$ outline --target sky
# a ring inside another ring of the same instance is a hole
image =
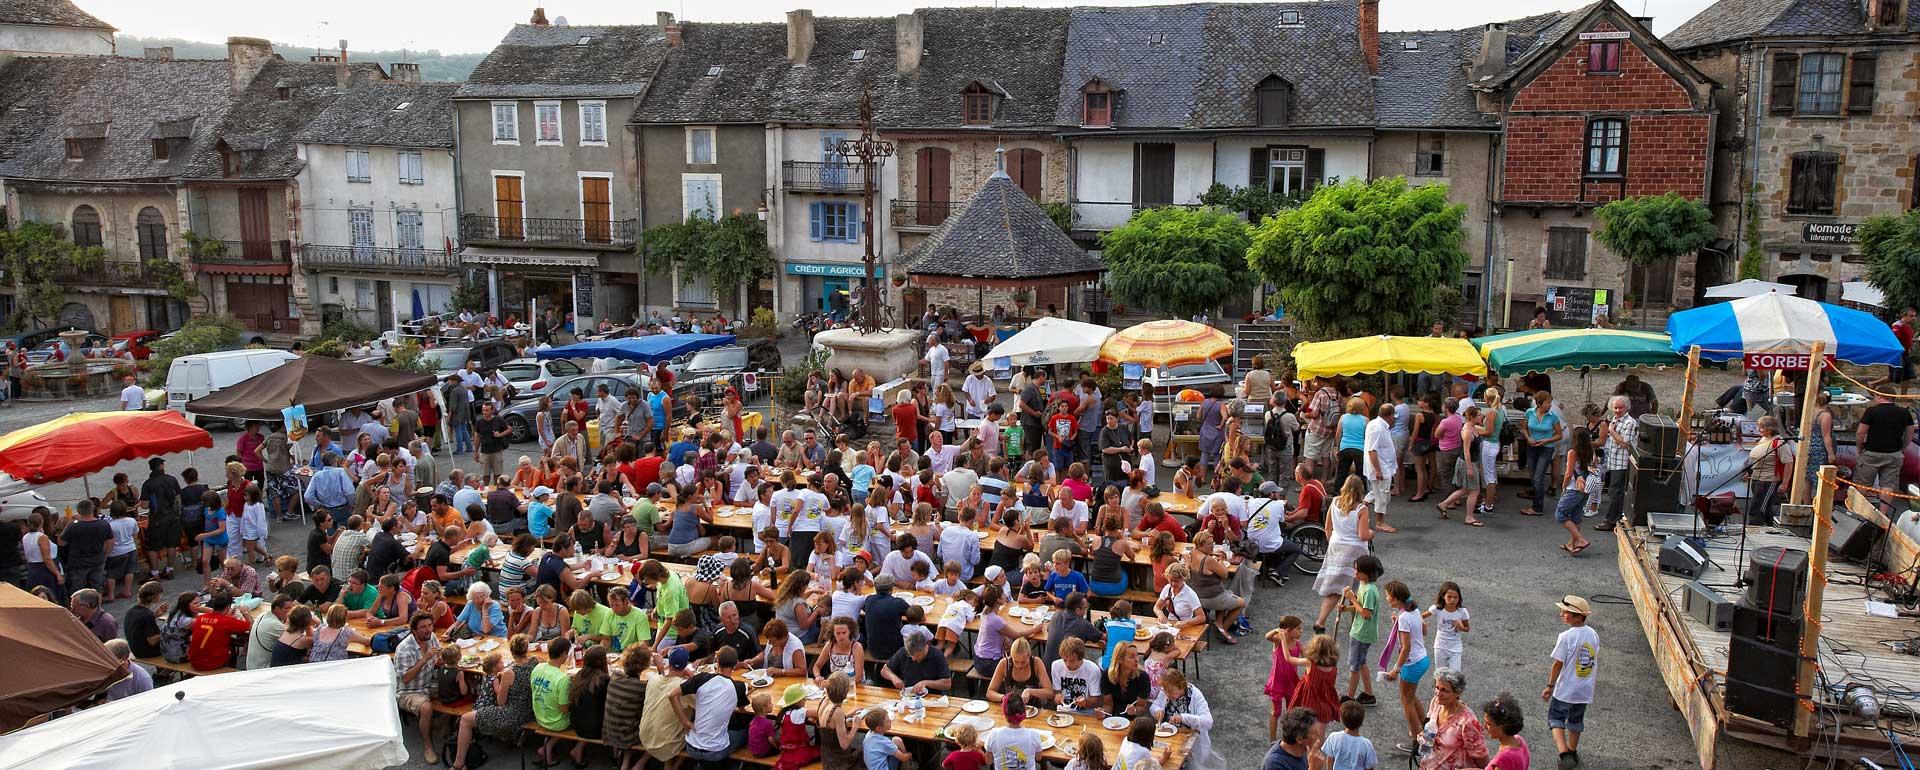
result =
[[[491,50],[512,24],[527,21],[535,4],[544,2],[549,19],[565,17],[570,24],[651,24],[657,11],[668,11],[685,20],[726,22],[783,20],[785,11],[808,6],[819,16],[879,16],[908,12],[916,7],[993,5],[992,0],[828,0],[721,0],[714,2],[667,0],[332,0],[322,3],[296,3],[283,0],[190,0],[168,3],[145,0],[74,0],[78,6],[118,28],[122,34],[219,42],[232,35],[263,37],[282,43],[331,47],[344,37],[352,50],[406,49],[450,53]],[[1583,6],[1583,0],[1382,0],[1382,27],[1389,30],[1455,29],[1552,10],[1569,10]],[[1656,34],[1665,34],[1713,0],[1619,0],[1632,13],[1653,16]],[[1169,0],[1013,0],[1007,5],[1040,6],[1168,4]]]

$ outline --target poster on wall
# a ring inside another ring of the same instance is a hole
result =
[[[1544,304],[1549,320],[1554,327],[1583,328],[1593,325],[1601,318],[1610,318],[1609,290],[1580,287],[1559,287],[1549,286],[1546,290],[1546,299]]]
[[[573,292],[575,305],[574,312],[577,320],[586,320],[594,317],[594,295],[593,276],[588,273],[576,273],[573,277]]]

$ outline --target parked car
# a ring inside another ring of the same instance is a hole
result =
[[[166,382],[166,407],[186,414],[199,425],[206,421],[185,411],[187,402],[213,393],[298,358],[297,354],[288,351],[272,349],[246,349],[182,356],[171,361]]]
[[[721,378],[732,378],[744,371],[778,372],[782,365],[781,356],[771,340],[756,339],[743,346],[737,345],[706,349],[694,353],[683,361],[668,364],[666,368],[674,374],[673,388],[676,394],[698,389],[702,390],[709,384]]]
[[[487,371],[520,357],[516,348],[505,338],[491,338],[467,345],[434,347],[423,351],[425,358],[434,365],[436,376],[443,378],[447,375],[464,368],[469,360],[475,361],[481,371]]]
[[[570,391],[578,389],[589,403],[597,398],[597,388],[604,384],[615,399],[624,399],[628,390],[639,388],[644,396],[649,382],[645,376],[632,372],[585,374],[551,384],[545,392],[553,398],[549,417],[557,427],[560,413],[567,401]],[[507,407],[504,417],[512,431],[512,439],[515,443],[534,440],[534,416],[538,411],[538,399],[526,399],[514,402]]]
[[[116,357],[122,352],[130,352],[135,360],[146,360],[151,356],[152,351],[150,346],[160,338],[161,332],[154,330],[138,330],[115,335],[110,339],[110,343]]]
[[[1198,389],[1211,385],[1219,385],[1230,393],[1233,380],[1218,360],[1210,360],[1204,362],[1149,369],[1143,375],[1143,384],[1155,400],[1155,406],[1165,413],[1171,406],[1175,396],[1182,390],[1191,388]]]
[[[6,342],[11,342],[16,346],[30,351],[51,339],[57,339],[58,333],[75,327],[45,327],[0,338],[0,348],[4,348]]]
[[[57,336],[40,343],[27,351],[26,355],[30,365],[38,365],[53,360],[55,349],[65,343]],[[81,346],[84,350],[106,346],[107,342],[105,337],[94,332],[88,332],[87,336],[82,340]]]
[[[561,380],[586,373],[585,369],[573,361],[565,359],[540,360],[533,358],[519,358],[498,366],[499,371],[515,388],[515,400],[536,398],[547,393],[550,385]]]

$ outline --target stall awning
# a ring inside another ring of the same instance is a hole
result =
[[[593,269],[599,266],[599,254],[595,252],[577,252],[558,250],[494,248],[473,246],[462,248],[461,257],[464,263],[501,266],[546,266],[582,269]]]
[[[1293,351],[1298,377],[1343,376],[1388,372],[1485,375],[1487,366],[1468,340],[1453,338],[1415,337],[1381,335],[1320,342],[1301,343]]]
[[[1685,365],[1686,359],[1673,351],[1668,334],[1610,329],[1537,329],[1476,338],[1471,341],[1494,372],[1501,375],[1559,371],[1570,369]]]

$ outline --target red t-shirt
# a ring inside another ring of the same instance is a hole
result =
[[[917,405],[913,403],[896,404],[891,409],[891,413],[896,424],[897,438],[908,441],[917,441],[919,436],[919,421],[917,411]]]
[[[206,612],[196,617],[192,625],[188,655],[191,666],[197,671],[210,671],[230,665],[232,657],[232,645],[235,637],[248,633],[251,629],[248,621],[224,613]]]
[[[1071,388],[1063,388],[1054,392],[1051,401],[1065,401],[1068,405],[1068,413],[1073,414],[1078,410],[1080,401],[1079,397]]]
[[[636,489],[643,493],[650,484],[659,482],[659,470],[665,459],[661,456],[647,456],[635,460],[623,468],[622,472]]]
[[[1071,413],[1060,413],[1056,412],[1048,417],[1048,433],[1057,447],[1070,440],[1074,433],[1076,422]],[[1056,469],[1062,472],[1066,469]]]
[[[1140,522],[1140,526],[1146,529],[1162,531],[1172,534],[1176,542],[1187,542],[1187,535],[1180,522],[1171,515],[1163,514],[1158,521],[1149,523],[1147,518],[1143,517]]]
[[[950,752],[942,762],[942,770],[980,770],[988,765],[988,757],[984,752],[973,749]]]
[[[1915,338],[1915,330],[1913,326],[1903,321],[1896,321],[1890,327],[1903,348],[1909,349],[1913,346]]]
[[[1301,487],[1295,511],[1308,511],[1313,516],[1318,516],[1325,498],[1325,491],[1321,484],[1316,481],[1311,481]]]

